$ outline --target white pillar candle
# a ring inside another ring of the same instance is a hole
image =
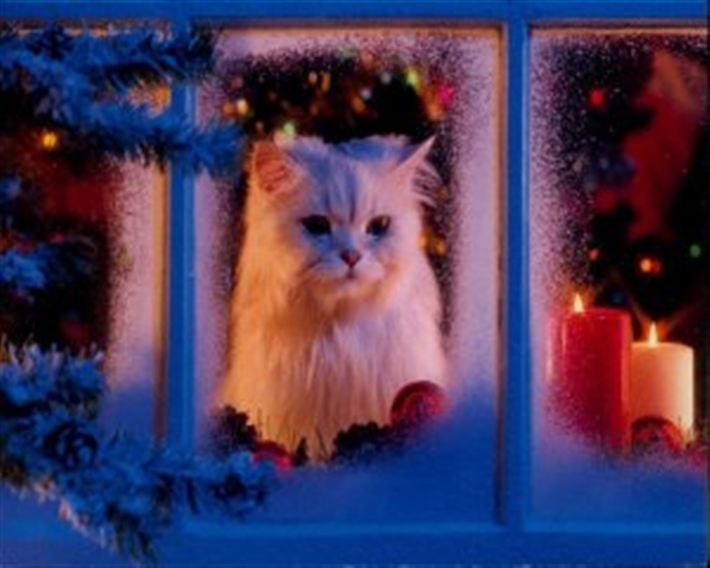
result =
[[[674,423],[685,436],[689,436],[693,426],[694,404],[694,391],[693,350],[688,346],[678,343],[658,342],[655,324],[652,324],[648,342],[634,342],[632,346],[630,384],[630,411],[632,423],[638,419],[651,416],[664,418]]]

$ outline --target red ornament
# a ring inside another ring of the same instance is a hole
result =
[[[393,426],[420,427],[441,416],[448,407],[447,397],[443,389],[435,383],[427,381],[420,381],[406,384],[396,395],[390,411],[390,421]]]
[[[255,463],[260,463],[267,460],[274,464],[278,470],[289,470],[293,465],[293,456],[287,451],[285,447],[273,441],[261,441],[256,443],[253,453],[253,459]]]
[[[648,416],[635,420],[632,426],[632,446],[635,451],[641,453],[663,453],[678,454],[682,452],[684,448],[684,440],[681,432],[677,426],[665,418],[653,416]]]

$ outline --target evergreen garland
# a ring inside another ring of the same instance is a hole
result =
[[[21,493],[30,493],[41,499],[59,501],[59,515],[81,532],[118,552],[141,562],[155,562],[155,542],[181,514],[221,514],[239,518],[260,505],[274,484],[273,465],[269,460],[255,460],[252,453],[241,450],[218,461],[182,456],[166,448],[145,446],[124,435],[105,436],[95,422],[105,387],[101,353],[93,352],[86,356],[74,357],[55,351],[44,352],[34,345],[20,349],[4,346],[0,357],[0,406],[2,413],[0,424],[0,480]]]
[[[11,134],[38,125],[61,131],[76,149],[123,159],[138,159],[165,164],[169,161],[179,161],[189,167],[217,172],[229,165],[234,155],[235,129],[214,124],[202,130],[188,125],[184,117],[170,110],[156,111],[147,104],[136,103],[135,90],[169,85],[177,81],[199,81],[213,68],[214,36],[207,32],[197,31],[170,34],[148,29],[136,29],[99,35],[86,32],[72,34],[58,25],[21,35],[15,26],[0,27],[0,105],[4,111],[0,124],[0,134]]]

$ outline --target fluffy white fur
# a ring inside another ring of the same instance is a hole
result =
[[[248,413],[264,437],[293,448],[305,436],[312,456],[323,457],[332,449],[332,440],[338,431],[354,423],[388,421],[389,408],[397,391],[408,382],[425,379],[444,385],[448,378],[439,325],[440,297],[437,283],[420,244],[422,201],[426,200],[424,188],[435,174],[425,158],[432,142],[411,146],[402,137],[373,137],[330,146],[316,138],[281,139],[256,143],[251,156],[249,190],[245,212],[246,232],[236,273],[237,284],[232,307],[232,337],[228,368],[218,395],[220,403],[228,403]],[[315,236],[303,227],[303,218],[314,215],[328,217],[330,233]],[[366,228],[373,218],[384,215],[391,219],[387,233],[375,238]],[[357,250],[362,258],[351,268],[340,255],[343,250]]]

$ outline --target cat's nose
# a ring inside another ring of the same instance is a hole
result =
[[[351,268],[361,259],[362,255],[360,252],[354,249],[348,249],[341,252],[340,255],[343,261]]]

